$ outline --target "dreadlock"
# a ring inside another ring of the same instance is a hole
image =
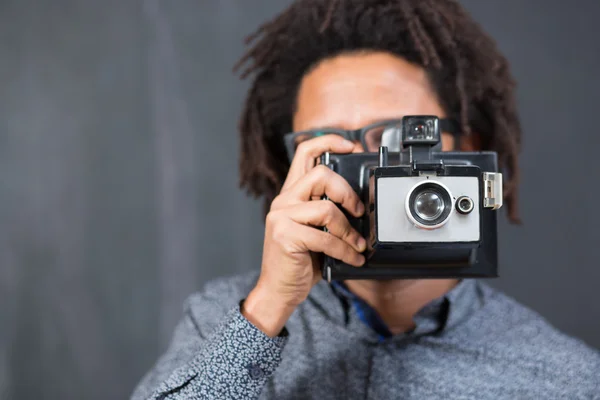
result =
[[[245,104],[239,127],[241,135],[240,186],[255,196],[264,196],[264,209],[266,215],[272,201],[281,189],[290,165],[285,152],[282,135],[291,131],[297,93],[302,77],[322,60],[344,53],[360,51],[383,51],[397,55],[424,68],[448,116],[460,122],[464,134],[469,135],[476,131],[480,136],[482,150],[496,151],[504,176],[504,195],[510,221],[520,224],[517,207],[517,189],[519,180],[518,155],[521,143],[521,130],[513,94],[515,85],[506,59],[499,53],[494,42],[455,0],[297,0],[277,17],[261,26],[246,39],[246,46],[254,43],[234,67],[235,71],[241,70],[242,80],[254,73],[254,79]]]

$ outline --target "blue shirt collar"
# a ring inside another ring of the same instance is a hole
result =
[[[411,335],[421,335],[430,334],[451,328],[461,322],[476,309],[479,303],[477,285],[474,279],[462,280],[452,289],[442,296],[431,301],[415,314],[414,321],[416,326]],[[338,298],[346,301],[354,310],[362,322],[377,334],[379,341],[384,340],[393,336],[375,309],[348,289],[344,283],[339,281],[332,281],[331,287]]]

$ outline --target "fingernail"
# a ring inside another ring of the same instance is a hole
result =
[[[360,235],[356,242],[358,249],[362,251],[366,248],[366,240],[362,237]]]
[[[345,147],[352,148],[354,147],[354,143],[353,142],[346,139],[343,142],[343,144]]]
[[[360,255],[358,259],[360,265],[358,266],[359,268],[363,266],[365,262],[365,257],[362,255]]]
[[[365,212],[364,205],[361,201],[359,201],[356,208],[356,212],[360,215],[361,215]]]

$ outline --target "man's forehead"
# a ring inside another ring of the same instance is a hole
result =
[[[424,76],[424,72],[409,64],[387,56],[368,55],[362,57],[342,58],[322,64],[304,77],[299,88],[294,119],[294,131],[324,128],[334,128],[350,130],[357,129],[379,121],[401,118],[405,115],[425,114],[438,115],[441,111],[436,96]]]
[[[396,114],[383,114],[380,116],[374,116],[364,117],[360,115],[354,116],[350,116],[347,118],[342,119],[328,118],[325,114],[324,118],[308,121],[307,120],[306,127],[301,130],[320,130],[333,129],[354,130],[363,128],[375,124],[381,123],[387,121],[401,119],[404,115]]]

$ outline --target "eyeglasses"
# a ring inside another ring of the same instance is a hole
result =
[[[284,141],[288,157],[291,163],[298,145],[303,142],[312,138],[329,134],[337,134],[351,141],[359,141],[366,152],[378,152],[381,145],[388,146],[390,151],[399,151],[401,133],[402,119],[395,119],[378,122],[356,130],[347,130],[331,128],[318,129],[289,133],[284,135]],[[439,119],[439,123],[440,131],[451,134],[455,137],[455,149],[460,135],[460,124],[456,121],[452,119]]]

